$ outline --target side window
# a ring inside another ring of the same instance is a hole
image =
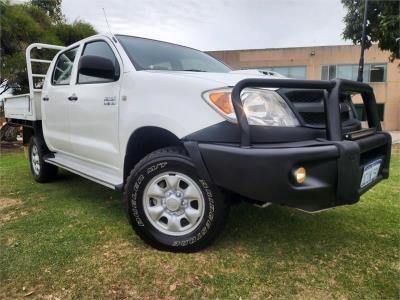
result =
[[[78,47],[71,49],[64,52],[60,54],[55,65],[54,72],[53,70],[52,83],[54,85],[68,85],[70,82],[71,74],[73,66],[77,51]]]
[[[114,53],[109,45],[104,41],[97,41],[91,42],[86,44],[82,54],[82,56],[90,55],[93,56],[99,56],[108,59],[112,61],[116,70],[119,70],[119,65]],[[83,75],[84,74],[78,74],[78,78],[77,82],[81,84],[90,83],[98,83],[111,82],[115,80],[109,79],[99,77]]]

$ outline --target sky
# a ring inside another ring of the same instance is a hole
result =
[[[69,22],[79,19],[92,23],[98,32],[104,32],[108,31],[102,8],[105,8],[111,30],[115,34],[119,33],[156,39],[184,45],[203,50],[224,50],[270,48],[347,44],[351,42],[342,40],[341,34],[344,27],[343,19],[345,12],[340,0],[62,0],[62,10]]]

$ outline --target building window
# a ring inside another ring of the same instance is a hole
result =
[[[386,64],[381,64],[379,65],[371,65],[370,70],[370,82],[382,82],[386,81],[385,78],[386,68]]]
[[[354,104],[355,110],[356,108],[356,113],[358,120],[363,121],[367,121],[367,117],[366,112],[364,105],[365,104]],[[377,104],[378,113],[380,121],[384,121],[384,104]]]
[[[281,66],[277,67],[264,67],[256,68],[262,71],[273,71],[278,73],[289,78],[300,79],[306,79],[306,66]]]
[[[321,68],[321,79],[324,80],[330,80],[336,78],[337,78],[337,66],[335,65],[323,65]]]
[[[357,80],[358,74],[358,65],[354,64],[353,65],[348,64],[344,65],[321,65],[321,80],[330,80],[336,78],[352,80]],[[363,72],[363,82],[386,82],[386,70],[387,64],[365,64]]]

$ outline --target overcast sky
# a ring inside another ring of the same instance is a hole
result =
[[[344,41],[341,36],[344,26],[343,19],[345,12],[340,0],[62,0],[62,10],[68,21],[72,22],[78,18],[92,24],[99,33],[108,31],[102,9],[105,8],[112,32],[151,38],[172,42],[196,48],[202,50],[223,50],[269,48],[351,44],[349,41]],[[29,0],[12,0],[12,2],[24,2]]]
[[[63,0],[63,12],[69,21],[81,19],[92,23],[99,32],[108,31],[101,7],[105,7],[110,25],[113,32],[152,38],[181,44],[204,50],[216,50],[262,48],[292,47],[318,45],[332,45],[350,43],[342,40],[341,35],[344,26],[342,20],[345,12],[340,0]]]

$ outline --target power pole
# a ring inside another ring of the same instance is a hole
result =
[[[363,24],[362,31],[361,50],[360,58],[359,63],[357,82],[362,82],[363,80],[364,58],[365,42],[367,20],[368,0],[363,0],[365,1],[364,12]]]

